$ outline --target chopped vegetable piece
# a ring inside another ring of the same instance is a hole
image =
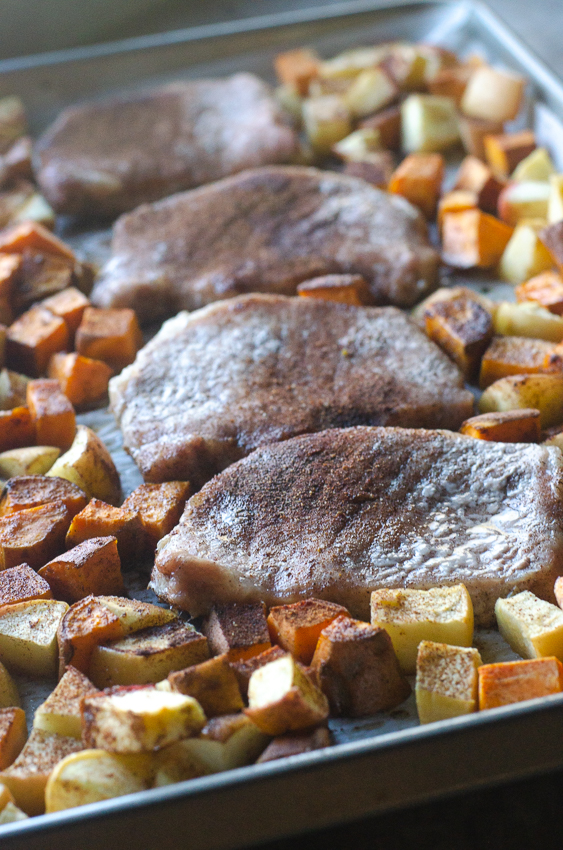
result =
[[[364,278],[360,275],[328,275],[308,280],[298,285],[297,290],[298,295],[302,297],[310,297],[358,306],[369,304],[372,300],[369,288]]]
[[[5,484],[0,501],[0,515],[2,516],[56,502],[63,502],[67,508],[71,517],[75,515],[85,507],[87,503],[86,495],[75,485],[62,479],[48,477],[39,475],[11,477]]]
[[[18,707],[0,708],[0,770],[3,770],[13,763],[20,753],[24,746],[27,738],[27,733],[25,713],[21,708]]]
[[[131,563],[137,557],[142,545],[142,526],[138,513],[134,510],[124,506],[117,508],[97,499],[92,499],[81,512],[74,517],[68,530],[66,542],[67,547],[72,547],[92,538],[96,538],[112,536],[116,538],[120,558],[123,563]]]
[[[531,301],[536,302],[547,309],[551,312],[560,316],[563,316],[563,277],[558,273],[552,270],[543,271],[543,272],[520,284],[515,291],[516,297],[518,302],[524,302]]]
[[[53,314],[58,316],[66,322],[72,340],[81,322],[84,311],[90,304],[88,298],[79,290],[75,287],[71,286],[44,300],[42,305],[50,310]]]
[[[71,520],[71,513],[63,502],[53,502],[38,507],[22,510],[0,518],[0,570],[26,563],[37,569],[65,548],[64,540]]]
[[[65,452],[72,444],[76,433],[76,420],[73,406],[61,389],[58,381],[47,379],[30,381],[27,387],[27,405],[35,424],[37,443],[44,445],[51,445],[59,448]]]
[[[36,709],[33,724],[33,729],[39,729],[49,734],[56,734],[75,738],[81,740],[82,734],[81,711],[81,702],[84,696],[97,692],[96,688],[88,678],[70,665],[55,688],[46,700]]]
[[[410,202],[419,207],[427,218],[433,218],[435,214],[444,174],[444,161],[442,155],[435,153],[424,154],[420,153],[413,153],[406,157],[393,174],[389,183],[388,190],[392,193],[399,194],[407,198]]]
[[[541,434],[540,423],[540,411],[535,409],[521,409],[516,410],[497,412],[478,415],[467,420],[460,426],[460,433],[478,439],[501,442],[539,442]]]
[[[31,446],[14,449],[0,453],[0,476],[4,478],[10,478],[15,476],[42,475],[50,469],[60,454],[60,449],[52,446]]]
[[[0,411],[0,449],[2,452],[16,448],[29,446],[35,443],[35,426],[28,408],[25,406],[17,406],[10,410],[4,410]]]
[[[436,152],[443,151],[459,141],[459,128],[454,99],[427,94],[412,94],[403,101],[401,108],[402,132],[402,146],[407,153],[422,152]]]
[[[485,152],[487,161],[495,173],[499,174],[503,178],[508,178],[518,164],[528,157],[536,149],[536,142],[534,132],[528,129],[515,133],[507,133],[499,135],[489,135],[485,137],[484,142]]]
[[[67,349],[69,339],[67,326],[63,319],[54,315],[39,304],[33,307],[17,319],[7,330],[6,343],[6,355],[8,367],[37,378],[45,373],[51,356],[56,352]]]
[[[545,359],[553,353],[554,349],[553,344],[546,341],[524,337],[510,336],[495,336],[482,357],[479,386],[484,390],[496,381],[507,376],[529,374],[536,374],[550,371],[545,366]]]
[[[39,223],[28,221],[9,228],[0,235],[0,252],[21,254],[25,251],[58,256],[69,259],[74,262],[76,258],[72,249]]]
[[[187,668],[169,674],[167,680],[170,686],[171,690],[194,697],[200,704],[207,718],[234,713],[243,709],[244,705],[235,673],[228,662],[226,655],[220,655]]]
[[[46,475],[67,479],[85,491],[88,496],[114,504],[119,501],[121,490],[119,475],[110,454],[102,441],[93,430],[83,425],[77,425],[75,438],[69,450],[56,461]],[[0,415],[0,433],[1,431],[1,413]]]
[[[511,182],[501,191],[498,200],[498,214],[503,221],[513,227],[524,219],[536,219],[545,221],[547,217],[550,188],[549,184],[544,181],[529,181]]]
[[[478,669],[483,662],[477,649],[460,647],[428,641],[422,641],[418,649],[416,673],[416,701],[420,724],[425,724],[474,712],[478,704]]]
[[[73,603],[89,595],[112,594],[121,594],[124,590],[123,578],[121,572],[121,563],[117,547],[116,537],[106,536],[87,540],[53,559],[39,570],[39,575],[48,582],[56,598]]]
[[[272,643],[277,643],[285,650],[289,652],[299,661],[306,665],[311,663],[321,632],[327,627],[338,617],[350,614],[343,606],[320,599],[311,598],[291,604],[271,607],[267,621]]]
[[[84,356],[105,362],[116,372],[133,362],[137,352],[143,344],[142,334],[134,311],[130,309],[99,309],[88,306],[84,311],[81,323],[76,333],[75,342],[76,351]]]
[[[265,605],[261,602],[244,604],[234,603],[222,606],[214,606],[204,625],[204,632],[208,639],[211,652],[214,655],[227,653],[229,661],[245,659],[262,652],[271,646],[266,617]]]
[[[512,649],[524,658],[532,658],[554,656],[563,661],[563,612],[558,606],[539,598],[529,591],[523,591],[509,598],[496,600],[495,611],[499,630]]]
[[[532,222],[528,223],[522,222],[518,223],[502,255],[499,266],[499,270],[501,278],[513,284],[519,284],[535,275],[551,269],[553,263],[550,253],[540,240],[538,234],[543,222],[536,223]]]
[[[479,402],[479,409],[481,413],[527,408],[535,408],[540,410],[540,422],[543,429],[560,424],[563,420],[563,375],[557,374],[537,374],[535,375],[517,375],[500,379],[488,387],[484,392]]]
[[[469,210],[458,212],[446,213],[443,218],[443,258],[445,263],[458,268],[491,268],[497,265],[512,234],[512,228],[492,216],[477,210]]]
[[[463,293],[456,297],[436,301],[425,310],[425,330],[428,336],[442,348],[458,365],[466,377],[471,380],[478,373],[480,360],[492,337],[493,327],[491,316],[484,307],[472,298]]]
[[[491,121],[467,116],[460,114],[458,117],[460,134],[463,145],[467,153],[483,160],[485,159],[484,138],[488,135],[499,134],[503,132],[504,126],[503,122],[499,121]]]
[[[479,669],[479,709],[484,710],[562,692],[563,688],[563,666],[557,658],[542,658],[537,659],[481,665]]]
[[[0,607],[34,599],[52,599],[53,595],[49,584],[27,564],[23,563],[0,572]]]
[[[399,106],[392,106],[388,108],[380,111],[375,114],[364,119],[359,125],[360,129],[369,129],[376,130],[379,135],[381,146],[386,149],[393,151],[399,150],[401,146],[401,111]]]
[[[534,150],[527,156],[519,162],[512,175],[512,179],[516,181],[527,180],[534,180],[549,181],[551,177],[555,175],[555,168],[548,152],[545,147],[539,147]]]
[[[461,101],[461,109],[464,114],[472,117],[495,121],[506,121],[514,119],[518,114],[522,101],[525,83],[524,78],[516,74],[491,68],[486,65],[476,68],[470,78]]]
[[[98,402],[107,396],[109,380],[113,374],[113,370],[103,361],[91,359],[75,353],[61,353],[53,354],[49,362],[48,369],[48,377],[57,380],[63,393],[75,407],[79,408]]]
[[[274,65],[277,76],[281,83],[292,86],[302,97],[308,93],[310,81],[318,75],[320,60],[316,52],[308,48],[298,48],[283,53],[277,54],[274,60]]]
[[[563,316],[556,315],[535,302],[523,302],[519,303],[505,302],[500,302],[497,307],[494,319],[494,325],[495,333],[513,336],[520,336],[546,340],[554,343],[563,342]]]
[[[66,603],[50,599],[25,601],[0,608],[0,653],[8,669],[44,679],[56,676],[58,651],[57,642],[57,630],[61,621],[68,610]]]
[[[98,599],[92,596],[79,601],[70,607],[63,618],[58,629],[59,661],[59,676],[63,675],[70,664],[84,674],[88,676],[91,655],[95,646],[99,643],[122,637],[125,631],[119,617],[114,613]]]
[[[475,156],[469,155],[464,158],[457,173],[454,189],[471,192],[476,195],[477,201],[476,205],[486,213],[496,214],[499,196],[505,183],[497,178],[489,167]]]
[[[159,540],[171,531],[179,521],[187,499],[190,494],[190,482],[171,481],[158,484],[144,484],[137,487],[123,503],[123,507],[136,511],[137,510],[149,548],[154,551]]]

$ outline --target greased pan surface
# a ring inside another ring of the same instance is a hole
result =
[[[51,847],[105,850],[143,848],[206,850],[234,848],[358,818],[483,785],[556,769],[563,764],[563,694],[419,728],[413,697],[396,712],[360,721],[332,721],[336,745],[326,750],[241,769],[6,826],[0,832],[1,849],[44,850]],[[0,62],[0,94],[18,93],[25,101],[34,134],[42,130],[67,103],[181,77],[191,78],[250,70],[272,81],[272,57],[281,50],[304,44],[315,46],[326,57],[352,46],[391,39],[426,40],[465,54],[477,50],[492,60],[524,73],[530,81],[529,120],[541,141],[549,142],[553,153],[563,152],[563,86],[483,5],[464,2],[376,4],[350,2],[335,6],[180,31],[104,45]],[[99,431],[113,453],[128,491],[138,484],[138,473],[120,448],[120,436],[109,414],[101,410],[82,419]],[[107,232],[78,232],[64,228],[77,250],[96,260],[103,260],[107,245]],[[493,633],[481,633],[475,636],[485,660],[505,660],[507,649]],[[42,696],[31,689],[26,700],[30,709]]]

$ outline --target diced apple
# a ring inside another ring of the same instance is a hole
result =
[[[543,147],[538,147],[521,160],[514,170],[511,179],[518,182],[526,180],[539,181],[549,181],[551,177],[555,175],[555,169],[548,151]]]
[[[303,122],[307,137],[314,151],[319,155],[324,155],[329,153],[335,144],[350,134],[351,128],[351,120],[349,110],[342,98],[336,95],[326,95],[307,99],[303,102]]]
[[[498,201],[498,209],[499,217],[509,225],[514,226],[522,219],[547,219],[548,204],[550,193],[550,184],[542,181],[521,181],[509,183],[501,192]]]
[[[494,319],[494,327],[495,333],[508,336],[530,337],[556,343],[563,341],[563,317],[553,313],[536,302],[528,301],[519,303],[505,302],[499,302]]]
[[[489,135],[484,138],[484,145],[486,158],[493,171],[503,178],[507,178],[513,172],[517,165],[527,158],[536,148],[535,134],[530,130],[524,130],[517,133],[508,133],[497,135]]]
[[[525,79],[521,76],[510,72],[498,70],[485,65],[476,68],[470,78],[461,101],[461,108],[463,113],[468,116],[493,121],[503,121],[513,120],[517,115],[521,107],[525,84]]]
[[[416,701],[420,724],[424,724],[474,712],[477,708],[478,694],[478,669],[482,662],[478,650],[471,647],[460,647],[429,641],[421,641],[418,650],[416,672]]]
[[[319,69],[319,76],[324,79],[346,79],[355,78],[362,70],[376,67],[390,52],[393,45],[383,44],[378,46],[354,48],[344,51],[333,58],[322,62]]]
[[[360,129],[371,129],[376,130],[379,134],[382,146],[386,149],[393,151],[399,150],[401,146],[401,110],[399,106],[392,106],[362,120],[359,125]]]
[[[507,599],[499,598],[496,603],[495,610],[499,631],[514,651],[524,658],[534,658],[554,656],[563,661],[563,611],[558,606],[539,598],[529,591],[523,591]]]
[[[451,98],[420,94],[413,94],[406,98],[401,107],[403,147],[407,153],[422,152],[438,152],[449,148],[459,140],[459,129],[455,104]]]
[[[488,387],[480,398],[479,409],[482,413],[528,408],[534,408],[540,411],[541,426],[545,429],[563,422],[563,374],[538,374],[536,375],[518,375],[500,379]]]
[[[428,87],[430,93],[434,95],[450,97],[459,106],[470,77],[474,69],[468,65],[459,65],[449,68],[441,68],[429,83]]]
[[[460,114],[458,118],[461,141],[467,153],[484,161],[485,157],[484,138],[488,135],[502,134],[504,127],[503,121],[490,121],[482,119],[474,118]]]
[[[388,105],[398,96],[399,91],[397,86],[388,74],[380,67],[375,67],[360,72],[355,78],[344,96],[345,103],[354,118],[361,118],[379,110]]]
[[[499,266],[500,277],[515,285],[552,268],[552,256],[537,235],[542,226],[531,223],[520,222],[516,227],[502,255]]]

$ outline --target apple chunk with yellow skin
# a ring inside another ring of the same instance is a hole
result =
[[[66,603],[54,600],[46,599],[18,603],[0,609],[0,654],[7,666],[11,669],[42,678],[54,677],[57,671],[58,655],[57,630],[68,608]]]
[[[471,647],[460,647],[429,641],[422,641],[418,647],[416,678],[416,701],[420,723],[424,724],[473,712],[477,709],[478,691],[478,668],[482,662],[478,651]]]
[[[498,599],[495,606],[495,612],[499,630],[512,649],[524,658],[534,658],[554,656],[563,662],[563,612],[559,607],[539,598],[529,591],[522,591],[514,596],[504,599]]]

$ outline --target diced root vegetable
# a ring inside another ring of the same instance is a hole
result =
[[[514,170],[518,164],[532,153],[536,147],[535,134],[530,130],[524,130],[517,133],[508,133],[500,135],[489,135],[485,137],[484,143],[486,158],[493,171],[506,179]]]
[[[500,379],[513,375],[536,374],[551,371],[558,371],[554,368],[550,368],[545,365],[546,358],[554,353],[554,344],[538,339],[516,336],[495,336],[482,357],[479,385],[484,390],[491,384]]]
[[[521,222],[517,225],[502,255],[499,266],[500,275],[505,280],[516,285],[551,268],[553,263],[551,255],[538,236],[538,227]]]
[[[449,148],[459,140],[459,129],[455,104],[451,98],[429,95],[415,94],[408,97],[403,103],[401,109],[403,148],[407,153],[422,152],[438,152]]]
[[[299,48],[279,54],[274,58],[274,64],[277,76],[281,83],[292,87],[302,96],[307,94],[311,80],[318,76],[320,60],[315,51],[307,48]]]
[[[470,78],[461,101],[461,108],[463,113],[468,116],[493,121],[502,122],[515,119],[520,109],[524,91],[525,81],[520,75],[498,70],[485,65],[476,68]]]
[[[510,336],[528,337],[556,343],[563,341],[563,317],[553,313],[535,301],[525,301],[520,303],[506,302],[499,302],[494,319],[494,327],[495,333]]]
[[[360,72],[352,82],[344,96],[344,100],[352,116],[356,118],[361,118],[377,111],[390,104],[399,94],[398,87],[387,73],[380,66]]]
[[[349,110],[341,97],[334,95],[326,95],[307,99],[303,102],[303,123],[307,137],[314,151],[319,155],[324,155],[329,153],[334,145],[350,134],[351,130],[351,122]]]
[[[538,442],[541,436],[540,421],[540,412],[535,409],[521,409],[523,410],[499,412],[478,415],[464,422],[460,428],[460,433],[478,439],[502,442]]]
[[[553,313],[560,316],[563,315],[563,277],[554,271],[549,270],[535,276],[518,286],[515,291],[517,301],[523,303],[531,301],[538,304]]]
[[[541,425],[543,429],[559,424],[563,421],[563,375],[547,374],[536,375],[520,375],[503,378],[490,385],[482,395],[479,404],[479,410],[483,413],[528,408],[539,409]]]
[[[550,187],[548,183],[540,181],[522,181],[509,183],[501,192],[498,199],[498,211],[500,218],[508,224],[514,226],[523,219],[547,219],[547,215]]]
[[[538,659],[482,665],[479,669],[479,709],[483,710],[561,692],[563,688],[563,665],[555,658],[542,658]]]
[[[512,180],[517,181],[531,180],[534,181],[549,181],[555,174],[555,168],[548,152],[543,146],[535,149],[519,162],[512,175]]]
[[[505,184],[494,175],[491,168],[474,156],[465,156],[457,173],[454,189],[470,192],[476,194],[476,206],[488,213],[496,213],[499,196]]]
[[[469,210],[458,212],[446,213],[443,218],[442,239],[442,254],[444,262],[454,267],[461,268],[492,268],[497,265],[512,234],[512,228],[492,216],[477,210]]]
[[[444,174],[444,161],[442,155],[435,153],[413,153],[406,157],[393,174],[389,182],[388,191],[405,197],[422,211],[427,218],[433,218],[435,214]]]

